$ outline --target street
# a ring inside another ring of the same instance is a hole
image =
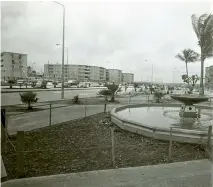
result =
[[[65,99],[72,99],[74,96],[79,95],[80,98],[92,97],[96,96],[100,89],[104,89],[102,88],[99,89],[95,88],[97,89],[93,89],[75,90],[65,90],[65,94],[64,95]],[[61,91],[59,90],[55,90],[51,91],[46,91],[36,92],[39,99],[38,102],[51,101],[57,100],[61,99]],[[16,93],[2,93],[1,96],[1,106],[9,105],[22,104],[21,100],[20,102],[20,97],[19,92],[14,92]]]

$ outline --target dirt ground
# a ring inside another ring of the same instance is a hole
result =
[[[25,152],[24,156],[25,168],[25,177],[30,177],[48,175],[86,171],[106,169],[112,168],[111,149],[111,128],[114,124],[110,121],[109,114],[102,114],[104,113],[73,121],[66,124],[43,128],[28,132],[25,133],[24,140],[24,148]],[[119,129],[120,128],[115,127],[115,152],[116,166],[117,168],[126,167],[130,167],[148,165],[191,160],[207,158],[203,147],[199,145],[187,144],[181,144],[173,141],[172,152],[172,161],[168,161],[168,142],[151,139]],[[4,152],[2,149],[2,155],[8,176],[5,180],[17,178],[16,173],[16,153],[14,149],[16,146],[16,136],[10,137],[11,143],[7,143],[7,147]],[[2,145],[3,149],[6,145]]]

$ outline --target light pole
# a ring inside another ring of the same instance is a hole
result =
[[[151,78],[151,82],[153,85],[153,62],[152,64],[152,69]],[[150,62],[151,61],[145,60],[146,62]]]
[[[67,81],[68,79],[68,60],[69,58],[68,47],[64,47],[66,48],[67,56]],[[55,44],[58,46],[60,46],[60,44]]]
[[[64,51],[65,45],[64,47],[65,39],[65,9],[64,5],[56,1],[52,1],[55,3],[63,7],[63,27],[62,42],[62,86],[61,95],[61,99],[64,99]]]
[[[175,73],[177,69],[176,67],[173,72],[173,83],[174,85]]]

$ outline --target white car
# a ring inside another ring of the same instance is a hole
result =
[[[47,82],[47,86],[45,87],[50,88],[54,88],[54,84],[53,86],[52,82]]]

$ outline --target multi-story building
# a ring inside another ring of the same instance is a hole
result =
[[[122,71],[117,69],[107,69],[106,80],[109,82],[121,83],[122,81]]]
[[[126,83],[130,83],[131,85],[134,81],[134,74],[130,73],[122,73],[122,82]]]
[[[69,65],[65,65],[64,68],[64,74],[65,80],[72,80],[72,79],[80,81],[86,81],[101,82],[105,82],[106,80],[106,68],[101,67],[97,66],[81,65],[75,65],[71,64]],[[45,64],[44,67],[44,76],[50,78],[61,79],[62,75],[62,65],[60,64]]]
[[[208,89],[213,89],[213,66],[209,66],[211,67],[206,67],[205,72],[205,87]]]
[[[27,78],[27,54],[23,54],[11,52],[2,52],[1,55],[1,80],[7,80],[11,78],[20,79]]]

